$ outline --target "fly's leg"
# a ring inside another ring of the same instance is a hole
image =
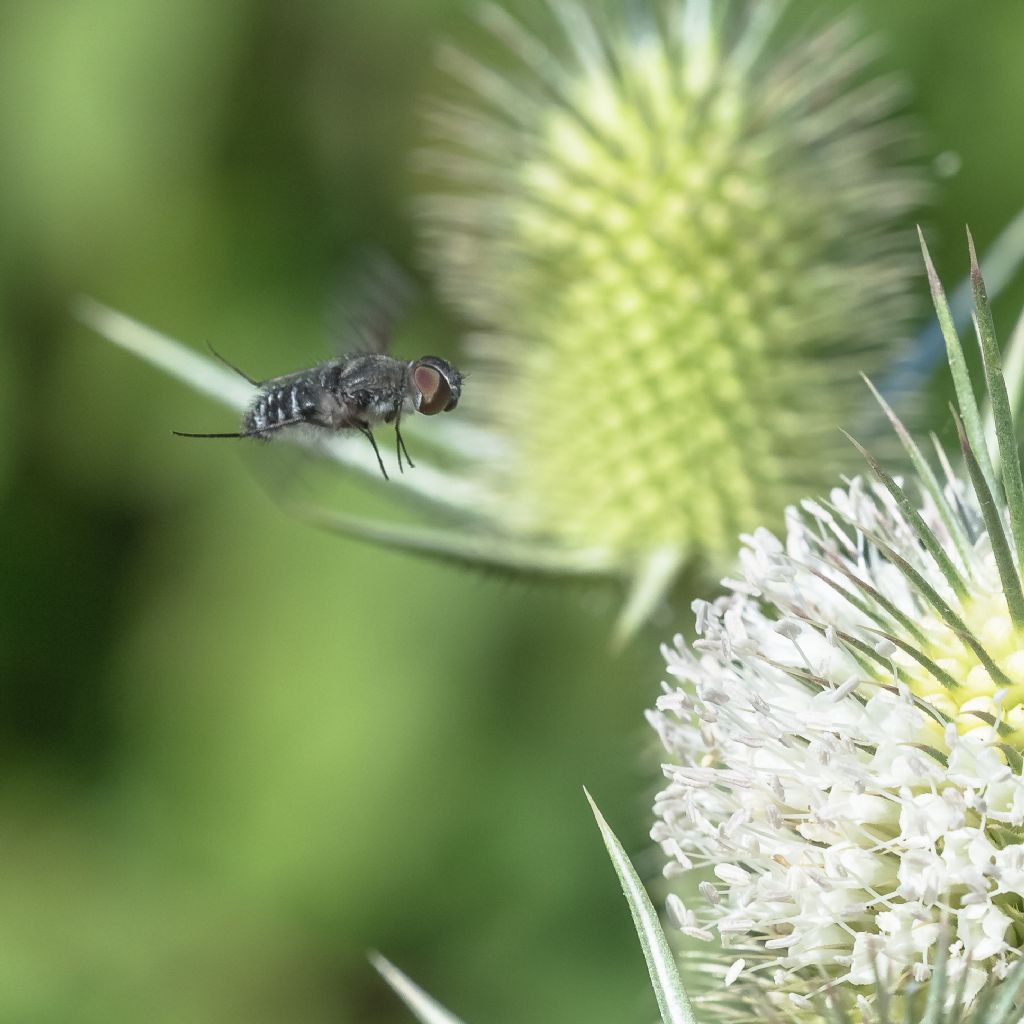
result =
[[[385,480],[389,479],[376,442],[372,432],[369,427],[363,424],[357,424],[357,428],[369,441],[377,458],[381,472]]]
[[[406,461],[411,469],[416,467],[409,455],[400,431],[400,412],[395,421],[396,445],[396,451],[398,464],[400,472],[404,472],[402,465],[402,460],[403,452]]]
[[[410,457],[404,441],[396,425],[397,448],[402,452],[404,452],[405,459],[410,468],[415,468],[415,464]]]

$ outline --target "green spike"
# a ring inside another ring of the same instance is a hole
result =
[[[875,662],[887,672],[891,672],[891,662],[876,651],[872,645],[848,632],[836,628],[835,636],[851,647],[855,649],[871,662]],[[863,662],[858,659],[858,663],[863,666]],[[865,670],[871,672],[870,667]],[[882,682],[876,678],[875,682]]]
[[[880,974],[878,959],[872,957],[875,986],[875,1004],[874,1009],[877,1016],[877,1024],[893,1024],[890,1013],[891,1007],[888,979]]]
[[[948,970],[948,954],[937,957],[928,986],[925,1012],[919,1024],[938,1024],[945,1003],[949,977]]]
[[[862,580],[843,565],[829,563],[830,568],[840,573],[856,587],[874,601],[886,614],[920,643],[925,643],[925,636],[911,618],[899,610],[897,606],[874,587]],[[873,610],[869,602],[848,590],[843,586],[823,573],[809,566],[804,567],[813,575],[838,593],[854,607],[867,617],[881,626],[887,624],[877,610]]]
[[[905,519],[933,559],[958,598],[963,600],[970,591],[938,540],[922,518],[902,488],[871,454],[850,435],[844,430],[845,435],[867,461],[873,473],[894,499]]]
[[[986,1020],[998,1024],[1017,1019],[1014,1009],[1019,995],[1024,989],[1024,962],[1018,963],[1002,983],[994,988],[991,1014]]]
[[[369,958],[372,965],[413,1014],[421,1024],[461,1024],[461,1021],[419,987],[406,975],[379,953],[371,952]]]
[[[770,658],[762,655],[760,660],[788,676],[795,681],[807,685],[807,689],[817,692],[830,689],[833,685],[832,681],[822,676],[805,669],[801,669]]]
[[[1011,333],[1009,342],[1007,346],[1004,364],[1004,377],[1008,391],[1011,407],[1011,413],[1015,418],[1021,413],[1021,404],[1024,393],[1024,312],[1022,312]]]
[[[939,483],[937,476],[905,426],[868,377],[862,375],[865,382],[895,430],[917,473],[936,506],[938,512],[956,547],[965,568],[970,564],[968,553],[969,545],[961,524],[957,518]]]
[[[993,554],[1001,580],[1008,610],[1015,627],[1019,630],[1024,626],[1024,593],[1021,588],[1021,582],[1005,534],[999,510],[969,442],[963,422],[953,409],[953,415],[968,471],[974,487],[982,516],[988,532]]]
[[[991,491],[995,493],[995,476],[987,448],[984,442],[984,432],[977,402],[973,390],[962,346],[958,336],[944,290],[936,272],[922,232],[918,226],[919,239],[935,310],[946,345],[947,356],[961,413],[967,433],[979,464]]]
[[[971,279],[975,308],[973,316],[975,330],[981,351],[996,437],[1003,485],[1009,511],[1011,529],[1019,567],[1024,565],[1024,481],[1013,423],[1010,401],[1007,391],[991,312],[971,233],[967,230],[971,268]]]
[[[929,436],[953,498],[958,519],[962,527],[966,526],[968,519],[965,508],[961,499],[958,486],[959,480],[952,467],[945,449],[935,432],[930,432]]]
[[[253,386],[215,360],[196,352],[174,339],[160,333],[86,296],[79,296],[74,304],[73,311],[77,319],[103,337],[204,394],[239,412],[246,408],[255,393]]]
[[[872,662],[877,661],[878,657],[871,646],[849,634],[836,630],[836,635],[844,644],[848,653],[856,663],[859,669],[873,682],[877,685],[882,685],[883,681],[877,677],[875,669]],[[890,667],[887,662],[885,666],[888,671]]]
[[[879,629],[866,627],[867,631],[880,637],[892,643],[916,661],[940,683],[949,691],[959,689],[961,684],[922,652],[908,642],[897,636]]]
[[[921,594],[962,642],[974,653],[992,678],[998,685],[1008,687],[1013,685],[1012,681],[996,663],[988,652],[963,621],[942,598],[921,573],[876,534],[865,530],[864,534],[885,557],[894,564]]]
[[[643,623],[648,620],[652,612],[665,597],[674,582],[685,559],[682,550],[676,545],[666,545],[655,549],[644,558],[633,576],[626,600],[613,629],[613,649],[621,649]]]
[[[583,789],[588,801],[628,904],[647,964],[651,982],[658,1004],[663,1024],[697,1024],[691,1004],[678,973],[675,956],[667,940],[655,910],[641,880],[621,844],[608,824],[588,791]]]
[[[1015,774],[1020,775],[1024,769],[1024,757],[1011,744],[1003,743],[999,743],[999,748],[1007,759],[1007,763],[1011,769]]]

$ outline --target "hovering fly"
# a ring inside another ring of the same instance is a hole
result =
[[[231,369],[259,389],[243,416],[240,431],[227,433],[189,433],[174,431],[177,436],[209,438],[257,438],[267,440],[292,427],[310,426],[334,433],[354,430],[363,434],[372,446],[384,479],[389,479],[372,428],[379,423],[394,424],[399,471],[403,471],[403,459],[414,468],[399,427],[404,411],[430,415],[455,410],[460,398],[463,378],[459,371],[443,358],[429,355],[405,362],[385,352],[394,328],[390,309],[379,304],[369,311],[372,315],[349,321],[350,333],[373,351],[354,351],[307,369],[263,381],[253,379],[215,353]]]

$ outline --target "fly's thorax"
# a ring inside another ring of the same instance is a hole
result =
[[[404,390],[400,391],[393,390],[386,392],[364,393],[361,397],[359,408],[361,414],[359,418],[367,424],[372,425],[383,422],[390,423],[395,420],[407,401],[407,396]]]
[[[405,398],[405,375],[406,363],[380,353],[354,353],[323,364],[315,370],[324,425],[335,430],[351,429],[393,421],[399,413]]]

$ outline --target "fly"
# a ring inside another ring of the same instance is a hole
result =
[[[410,468],[414,468],[400,431],[401,416],[406,411],[429,415],[455,410],[461,396],[462,374],[445,359],[428,355],[409,362],[378,352],[348,354],[310,368],[265,381],[256,381],[219,356],[220,360],[259,389],[243,416],[240,431],[225,433],[190,433],[174,431],[177,436],[208,438],[257,438],[266,440],[291,427],[312,426],[334,433],[355,430],[369,439],[384,479],[389,478],[371,428],[380,423],[395,424],[397,464],[402,472],[403,455]]]
[[[457,408],[464,376],[443,358],[429,355],[406,362],[387,353],[398,313],[409,298],[410,286],[398,268],[381,256],[371,260],[351,286],[351,302],[341,325],[343,339],[356,350],[309,368],[264,381],[254,380],[215,352],[215,356],[259,390],[244,413],[239,431],[228,433],[187,433],[175,431],[178,436],[212,438],[257,438],[266,440],[292,428],[307,426],[333,433],[357,430],[370,441],[384,479],[389,479],[372,430],[379,423],[394,424],[398,467],[403,472],[403,459],[414,468],[399,428],[405,411],[431,416]]]

